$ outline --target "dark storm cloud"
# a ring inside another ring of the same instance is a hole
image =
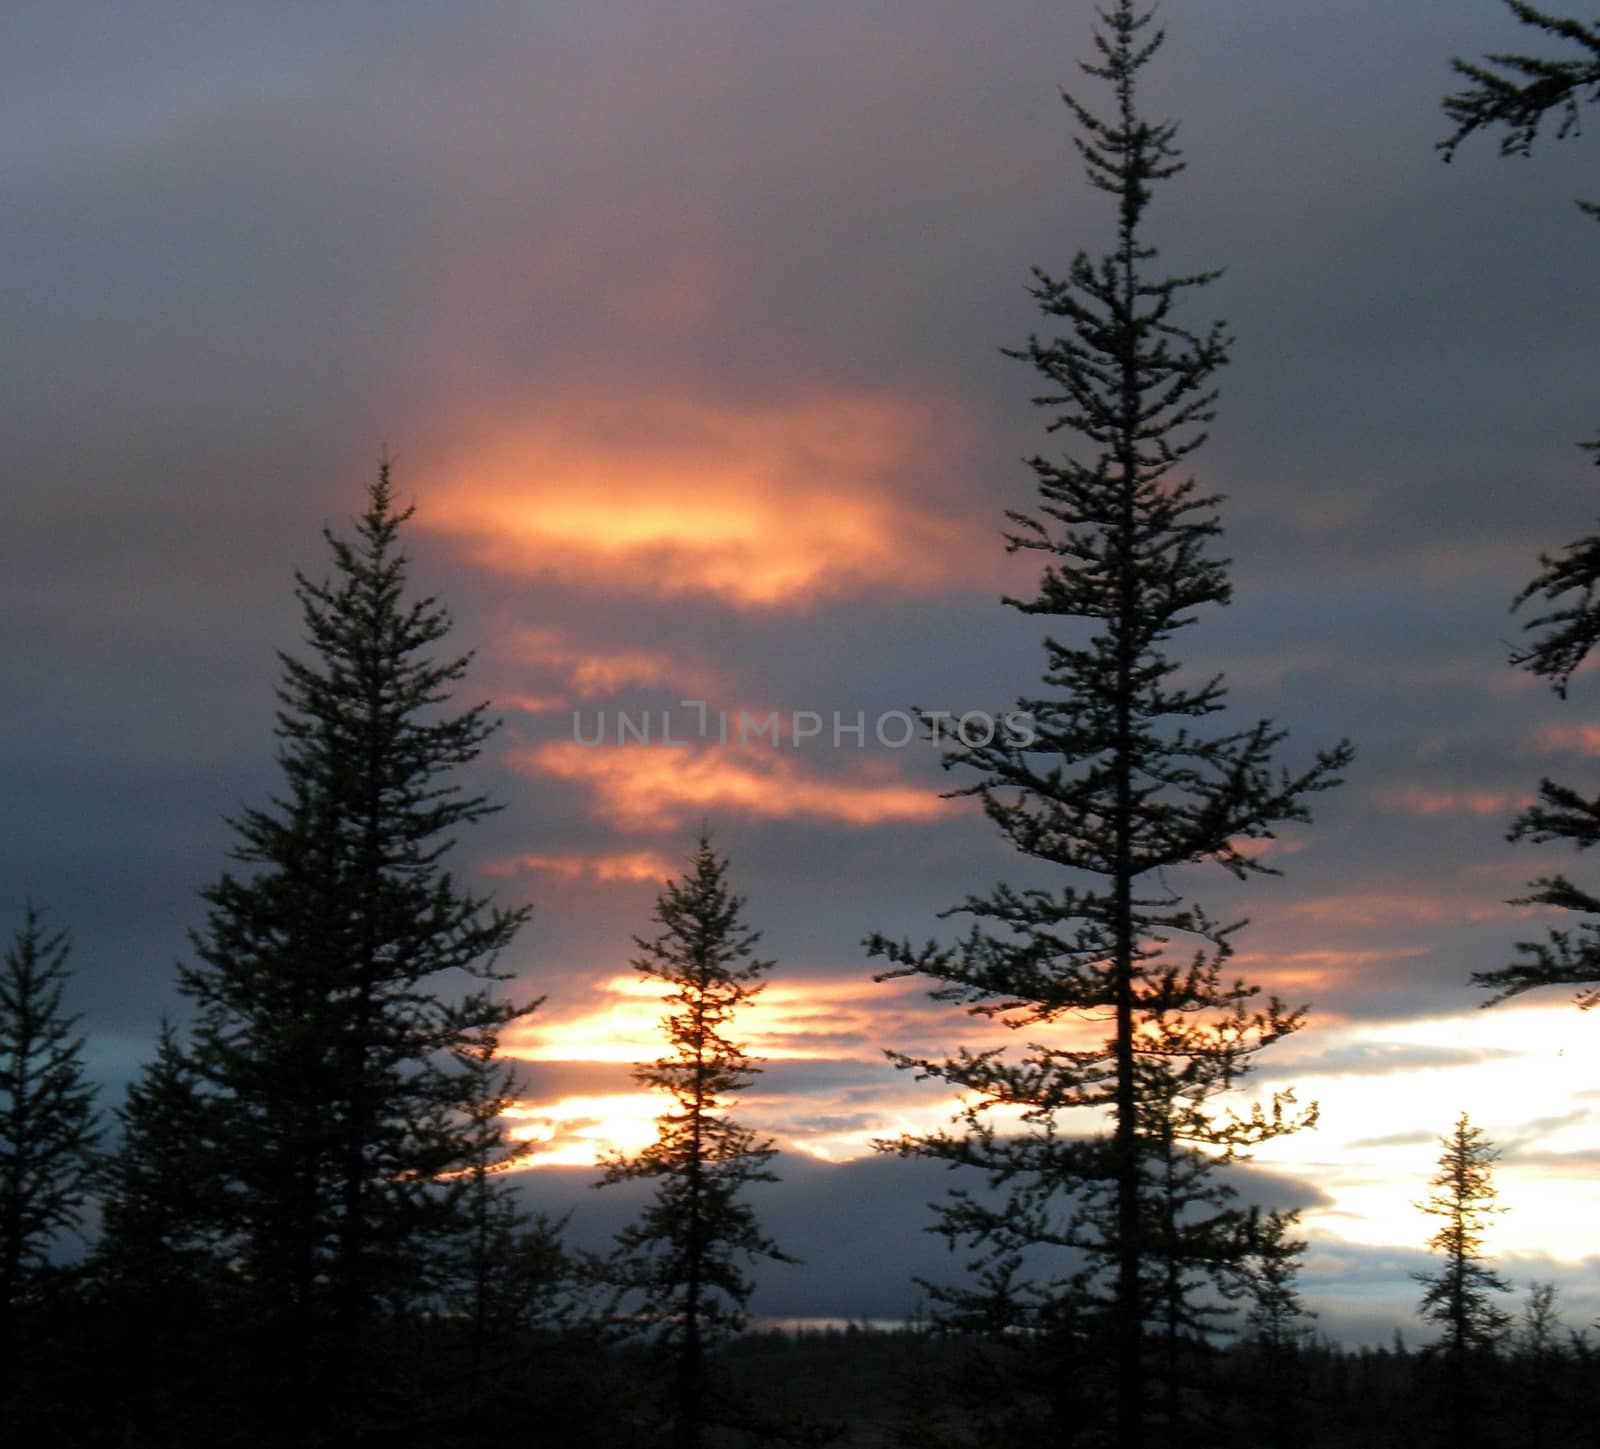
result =
[[[879,1156],[834,1165],[786,1153],[773,1163],[780,1181],[753,1187],[750,1197],[766,1232],[800,1264],[758,1264],[752,1309],[759,1314],[778,1317],[857,1316],[897,1318],[913,1315],[924,1299],[916,1277],[935,1282],[958,1282],[964,1271],[965,1253],[948,1249],[943,1238],[924,1230],[935,1220],[929,1207],[958,1182],[984,1197],[987,1193],[979,1179],[926,1162]],[[601,1251],[651,1195],[648,1182],[632,1182],[591,1192],[596,1173],[591,1169],[545,1168],[517,1177],[525,1205],[555,1216],[571,1213],[569,1230],[574,1246]],[[1315,1185],[1245,1166],[1230,1172],[1242,1205],[1284,1208],[1317,1206],[1327,1200]]]
[[[589,1061],[519,1060],[515,1066],[523,1095],[536,1100],[549,1100],[569,1095],[586,1096],[626,1092],[634,1089],[632,1065]]]

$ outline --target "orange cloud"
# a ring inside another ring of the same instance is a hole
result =
[[[1586,757],[1600,756],[1600,724],[1587,723],[1561,724],[1552,723],[1542,727],[1536,732],[1535,741],[1537,748],[1548,753],[1576,753]]]
[[[941,589],[971,570],[970,533],[922,498],[904,496],[929,457],[952,444],[952,422],[925,405],[893,397],[826,396],[798,403],[737,410],[700,402],[642,402],[632,398],[622,411],[582,403],[530,417],[511,428],[500,424],[423,472],[429,508],[418,524],[456,537],[481,565],[511,573],[541,573],[652,593],[707,592],[739,605],[772,606],[843,589],[867,586],[912,591]]]
[[[881,1061],[884,1047],[937,1056],[959,1041],[974,1048],[1017,1044],[1017,1034],[997,1021],[969,1016],[928,998],[929,983],[911,978],[879,983],[864,972],[859,978],[772,981],[740,1011],[733,1034],[758,1059],[778,1061]],[[546,1008],[514,1027],[505,1044],[508,1055],[528,1061],[634,1063],[656,1060],[667,1048],[661,1029],[668,987],[631,971],[596,983],[597,999],[574,1011]],[[1067,1016],[1056,1022],[1029,1028],[1025,1035],[1064,1048],[1088,1046],[1104,1039],[1106,1028],[1103,1021]]]
[[[733,1035],[758,1059],[815,1060],[855,1056],[876,1060],[888,1026],[884,1012],[898,1005],[897,998],[921,992],[918,986],[878,984],[865,977],[845,981],[771,982],[740,1011]],[[507,1046],[508,1054],[531,1061],[645,1062],[659,1058],[667,1048],[661,1026],[669,987],[632,973],[598,982],[599,1002],[564,1018],[542,1011],[515,1031]],[[948,1008],[938,1008],[941,1017],[949,1020]]]
[[[526,873],[544,874],[565,881],[587,879],[602,882],[662,881],[673,875],[677,868],[662,855],[648,850],[598,855],[524,853],[489,861],[481,867],[484,873],[493,877],[506,878]]]
[[[811,818],[865,826],[889,820],[930,822],[953,807],[927,787],[900,782],[888,760],[867,759],[841,777],[824,777],[810,771],[801,759],[768,746],[745,749],[585,746],[574,741],[558,741],[509,752],[507,762],[518,771],[576,781],[592,789],[595,813],[624,831],[673,830],[710,812],[733,811],[765,819]]]
[[[563,710],[569,707],[570,702],[565,696],[501,690],[493,691],[493,701],[496,708],[530,714],[540,714]]]
[[[1318,897],[1288,905],[1283,909],[1286,916],[1332,926],[1364,927],[1368,926],[1435,925],[1521,918],[1527,911],[1496,902],[1468,906],[1456,895],[1428,898],[1418,894],[1405,894],[1377,891],[1357,892]]]
[[[1366,968],[1391,965],[1397,961],[1427,957],[1428,947],[1390,948],[1374,949],[1319,949],[1283,952],[1270,949],[1240,952],[1232,960],[1242,974],[1260,978],[1267,989],[1290,996],[1319,995],[1346,985]],[[1317,1014],[1319,1024],[1325,1025],[1332,1014],[1319,1007]]]
[[[728,693],[724,676],[666,652],[631,648],[615,650],[574,639],[558,627],[518,629],[505,644],[505,655],[538,671],[557,675],[572,692],[584,699],[600,698],[628,685],[641,687],[672,686],[689,695],[704,697]],[[561,708],[559,700],[549,707]]]
[[[1253,860],[1297,854],[1306,849],[1307,841],[1298,835],[1280,833],[1268,838],[1241,836],[1231,838],[1228,843],[1229,847],[1240,855]]]
[[[1528,803],[1528,796],[1485,790],[1432,790],[1416,784],[1396,787],[1382,787],[1373,791],[1373,799],[1381,808],[1414,815],[1431,816],[1442,814],[1463,813],[1484,817],[1507,815]]]

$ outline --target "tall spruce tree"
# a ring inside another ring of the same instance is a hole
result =
[[[708,1349],[741,1329],[753,1283],[745,1268],[755,1259],[791,1260],[764,1234],[743,1192],[752,1183],[777,1180],[769,1167],[776,1146],[738,1123],[727,1113],[733,1097],[749,1086],[761,1068],[727,1033],[736,1014],[762,990],[761,979],[774,964],[751,955],[760,937],[743,924],[744,899],[730,893],[726,863],[702,831],[687,874],[665,884],[654,908],[660,934],[634,940],[643,954],[631,964],[644,978],[670,986],[664,1028],[673,1052],[635,1071],[641,1085],[670,1094],[674,1106],[658,1119],[658,1139],[633,1157],[613,1157],[597,1187],[637,1178],[655,1182],[656,1194],[637,1222],[618,1235],[611,1274],[628,1299],[634,1321],[652,1333],[668,1378],[663,1420],[666,1441],[676,1449],[696,1449],[710,1424],[749,1413],[729,1404],[726,1386],[712,1382]]]
[[[472,1227],[451,1180],[471,1168],[483,1145],[471,1102],[480,1082],[461,1054],[529,1010],[499,997],[497,960],[529,913],[495,907],[456,882],[442,863],[458,829],[497,809],[450,778],[475,758],[495,727],[484,704],[451,713],[449,699],[471,656],[435,657],[451,623],[435,598],[410,599],[400,533],[412,510],[396,508],[385,463],[349,542],[324,529],[335,571],[331,581],[296,574],[309,653],[283,656],[277,728],[282,793],[233,820],[240,873],[228,871],[203,894],[211,909],[179,984],[198,1009],[188,1063],[204,1100],[211,1201],[220,1203],[227,1251],[287,1373],[318,1366],[339,1393],[361,1374],[361,1334],[385,1306],[433,1293],[441,1254]],[[330,1332],[342,1351],[319,1356],[317,1338]]]
[[[93,1151],[98,1137],[93,1088],[83,1073],[83,1037],[76,1031],[78,1017],[63,1010],[70,949],[65,932],[46,933],[41,913],[30,903],[0,966],[0,1324],[9,1324],[12,1312],[25,1302],[48,1261],[48,1250],[60,1234],[77,1229],[95,1171]]]
[[[1111,1394],[1099,1407],[1121,1449],[1142,1443],[1152,1386],[1147,1359],[1153,1329],[1181,1309],[1160,1297],[1175,1290],[1168,1262],[1220,1266],[1223,1223],[1203,1170],[1305,1121],[1281,1095],[1242,1114],[1219,1112],[1212,1099],[1236,1085],[1256,1051],[1300,1025],[1300,1014],[1223,975],[1237,926],[1216,921],[1168,882],[1173,869],[1207,861],[1240,878],[1271,870],[1251,843],[1271,838],[1275,824],[1307,819],[1307,795],[1334,785],[1351,752],[1342,743],[1297,774],[1273,766],[1283,732],[1268,723],[1206,735],[1199,723],[1225,706],[1221,678],[1184,684],[1165,644],[1201,607],[1229,601],[1225,563],[1210,553],[1218,502],[1177,471],[1202,440],[1227,342],[1221,324],[1194,333],[1175,318],[1180,298],[1216,274],[1156,278],[1145,224],[1153,185],[1181,170],[1173,123],[1148,121],[1136,102],[1136,81],[1163,38],[1128,0],[1104,12],[1087,74],[1110,85],[1114,109],[1103,115],[1068,97],[1089,179],[1116,204],[1116,244],[1100,261],[1079,253],[1063,280],[1036,271],[1039,307],[1067,330],[1017,352],[1040,373],[1051,429],[1078,434],[1089,456],[1031,460],[1041,498],[1036,513],[1013,512],[1006,546],[1048,555],[1037,593],[1010,605],[1075,627],[1075,637],[1046,639],[1045,693],[1017,701],[1034,727],[951,749],[945,760],[981,775],[966,788],[1017,850],[1066,872],[1059,889],[999,887],[956,908],[975,924],[956,947],[870,939],[895,976],[931,977],[934,997],[1025,1031],[1073,1021],[1109,1023],[1099,1045],[1043,1036],[1018,1053],[992,1048],[934,1060],[892,1054],[899,1065],[952,1085],[968,1103],[953,1129],[882,1144],[888,1149],[982,1169],[1000,1199],[956,1192],[941,1210],[941,1232],[976,1246],[977,1288],[941,1290],[946,1310],[971,1322],[1005,1320],[1044,1333],[1097,1314],[1102,1329],[1068,1336],[1076,1351],[1109,1339]],[[1166,1160],[1202,1171],[1182,1188],[1190,1210],[1171,1212],[1161,1199]],[[1081,1392],[1049,1430],[1061,1444],[1087,1429]],[[1109,1136],[1071,1136],[1079,1109],[1110,1115]],[[1086,1363],[1061,1368],[1085,1382]]]

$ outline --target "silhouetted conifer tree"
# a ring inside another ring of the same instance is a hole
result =
[[[1241,1396],[1249,1421],[1272,1449],[1295,1449],[1305,1442],[1308,1428],[1306,1409],[1309,1376],[1305,1360],[1315,1315],[1306,1308],[1299,1293],[1298,1278],[1307,1241],[1293,1236],[1299,1222],[1300,1211],[1274,1211],[1250,1216],[1245,1226],[1245,1249],[1241,1262],[1241,1286],[1247,1306],[1239,1357],[1245,1370]]]
[[[1533,644],[1513,653],[1511,662],[1548,681],[1559,697],[1565,699],[1570,679],[1600,636],[1600,535],[1575,540],[1560,556],[1541,555],[1542,571],[1516,599],[1514,607],[1539,594],[1555,608],[1529,621],[1525,627],[1536,634]],[[1520,958],[1501,968],[1473,974],[1472,982],[1494,992],[1487,1005],[1545,986],[1576,986],[1578,1006],[1587,1009],[1600,1000],[1600,897],[1559,873],[1533,879],[1528,894],[1514,898],[1511,904],[1552,906],[1583,916],[1574,929],[1550,928],[1545,939],[1518,942]],[[1547,777],[1539,782],[1539,799],[1520,814],[1508,834],[1511,840],[1529,839],[1537,843],[1567,842],[1580,852],[1600,843],[1600,795],[1591,797]]]
[[[518,1338],[532,1328],[551,1328],[571,1321],[576,1311],[573,1268],[560,1245],[560,1224],[524,1208],[512,1170],[528,1155],[530,1144],[509,1140],[504,1127],[504,1113],[516,1102],[518,1083],[513,1067],[498,1056],[499,1040],[492,1032],[457,1050],[463,1073],[469,1165],[448,1184],[468,1230],[453,1247],[445,1297],[448,1310],[468,1325],[468,1360],[474,1378],[486,1379],[501,1371]]]
[[[1501,154],[1528,156],[1549,119],[1559,140],[1576,135],[1581,128],[1582,106],[1600,99],[1600,23],[1555,15],[1518,0],[1505,1],[1522,24],[1567,44],[1567,55],[1493,54],[1478,64],[1456,59],[1452,68],[1469,83],[1444,99],[1444,109],[1457,128],[1440,146],[1448,161],[1467,138],[1481,131],[1499,131]],[[1572,677],[1600,636],[1600,534],[1580,536],[1556,554],[1541,554],[1541,571],[1514,600],[1513,609],[1537,597],[1553,607],[1524,625],[1534,642],[1512,652],[1512,663],[1543,679],[1564,699]],[[1496,993],[1489,1004],[1546,985],[1577,986],[1580,1007],[1600,1002],[1600,898],[1559,873],[1533,879],[1528,894],[1513,899],[1516,905],[1548,905],[1586,917],[1574,930],[1550,929],[1546,940],[1517,943],[1522,957],[1501,969],[1473,974],[1473,982]],[[1600,842],[1600,796],[1592,797],[1546,778],[1540,782],[1538,802],[1519,815],[1510,832],[1511,840],[1565,841],[1582,851]],[[1600,204],[1581,200],[1582,209],[1600,218]],[[1600,455],[1600,441],[1582,445]]]
[[[194,1067],[170,1023],[162,1021],[155,1055],[128,1087],[124,1103],[115,1110],[121,1139],[106,1165],[101,1208],[102,1224],[95,1254],[98,1274],[122,1292],[156,1307],[192,1314],[203,1297],[215,1295],[231,1272],[222,1250],[226,1234],[222,1198],[212,1195],[214,1154],[219,1149],[214,1114]]]
[[[742,922],[744,902],[727,888],[727,864],[702,832],[685,877],[667,882],[655,905],[660,935],[634,938],[643,955],[631,964],[643,977],[671,987],[664,1027],[673,1052],[635,1071],[639,1083],[671,1095],[674,1107],[658,1119],[658,1139],[636,1155],[611,1158],[599,1186],[642,1177],[656,1183],[655,1196],[637,1222],[619,1234],[611,1271],[638,1326],[651,1333],[669,1376],[664,1435],[674,1449],[695,1449],[713,1421],[749,1417],[747,1406],[730,1406],[709,1376],[707,1349],[741,1329],[753,1284],[744,1265],[761,1258],[791,1261],[762,1231],[744,1192],[751,1183],[776,1180],[769,1166],[776,1146],[734,1121],[727,1109],[761,1069],[727,1033],[737,1012],[755,997],[772,962],[751,955],[760,937]]]
[[[101,1228],[89,1265],[95,1319],[104,1326],[99,1349],[105,1400],[129,1443],[183,1445],[226,1441],[229,1424],[240,1416],[237,1367],[249,1348],[239,1333],[242,1311],[248,1311],[229,1252],[230,1226],[215,1175],[215,1154],[222,1149],[214,1113],[176,1030],[162,1021],[155,1055],[142,1066],[115,1112],[120,1138],[104,1165],[100,1199]]]
[[[1523,1427],[1527,1449],[1544,1449],[1553,1442],[1552,1431],[1565,1409],[1565,1346],[1566,1336],[1557,1304],[1558,1292],[1554,1282],[1532,1282],[1522,1314],[1517,1318],[1511,1338],[1511,1351],[1516,1368],[1514,1409]]]
[[[1150,1406],[1149,1340],[1161,1322],[1164,1258],[1195,1265],[1214,1258],[1219,1223],[1198,1181],[1184,1190],[1203,1209],[1190,1234],[1163,1206],[1159,1177],[1180,1147],[1230,1155],[1303,1123],[1281,1096],[1240,1116],[1218,1113],[1213,1098],[1237,1084],[1255,1052],[1300,1025],[1300,1015],[1224,974],[1236,926],[1215,921],[1168,882],[1171,870],[1208,861],[1241,878],[1270,869],[1252,843],[1270,838],[1277,823],[1307,819],[1306,796],[1334,784],[1350,753],[1342,744],[1299,774],[1273,766],[1282,732],[1268,723],[1207,735],[1199,723],[1225,706],[1221,679],[1184,684],[1165,644],[1200,608],[1229,601],[1225,563],[1210,553],[1218,502],[1177,471],[1202,440],[1227,342],[1221,324],[1193,333],[1175,318],[1180,297],[1215,274],[1155,278],[1145,222],[1153,185],[1181,169],[1174,123],[1149,121],[1136,104],[1136,79],[1162,41],[1128,0],[1106,11],[1089,74],[1110,84],[1115,108],[1104,116],[1068,97],[1090,179],[1117,207],[1116,244],[1099,262],[1080,253],[1063,280],[1036,272],[1040,308],[1067,331],[1019,352],[1039,372],[1052,427],[1080,435],[1090,455],[1032,462],[1041,496],[1037,514],[1014,513],[1007,546],[1049,555],[1037,594],[1012,606],[1071,625],[1076,637],[1048,639],[1044,694],[1017,701],[1035,725],[1030,743],[1008,730],[945,756],[983,777],[966,789],[1018,850],[1068,872],[1059,890],[1002,886],[957,908],[977,921],[957,947],[870,940],[900,974],[932,977],[935,997],[1023,1030],[1083,1019],[1110,1023],[1101,1045],[1035,1043],[1019,1054],[965,1050],[945,1061],[896,1056],[900,1065],[951,1084],[971,1103],[953,1130],[884,1145],[983,1170],[1004,1196],[998,1204],[959,1192],[943,1207],[941,1232],[978,1246],[976,1290],[944,1290],[945,1305],[972,1322],[989,1302],[1023,1328],[1059,1319],[1062,1299],[1084,1295],[1103,1308],[1114,1388],[1108,1411],[1120,1449],[1140,1444]],[[1078,1139],[1062,1118],[1083,1108],[1111,1113],[1109,1138]],[[1080,1404],[1049,1430],[1061,1442],[1092,1430]],[[1012,1109],[1021,1128],[994,1121],[993,1108]],[[1088,1364],[1061,1368],[1085,1381]]]
[[[1304,1305],[1298,1290],[1298,1277],[1307,1241],[1291,1236],[1299,1225],[1300,1212],[1273,1210],[1263,1215],[1253,1215],[1247,1226],[1243,1266],[1244,1286],[1247,1297],[1246,1331],[1248,1338],[1272,1356],[1293,1352],[1306,1341],[1314,1315]]]
[[[1510,1285],[1489,1267],[1483,1251],[1483,1236],[1490,1218],[1499,1212],[1491,1169],[1499,1153],[1463,1112],[1449,1136],[1442,1138],[1437,1173],[1430,1183],[1432,1191],[1417,1207],[1444,1222],[1427,1244],[1445,1260],[1437,1273],[1413,1275],[1425,1288],[1418,1313],[1442,1332],[1433,1356],[1443,1365],[1444,1406],[1451,1444],[1470,1444],[1480,1441],[1484,1385],[1481,1371],[1504,1337],[1510,1318],[1491,1295],[1510,1291]]]
[[[47,934],[41,913],[30,903],[0,966],[0,1327],[9,1326],[12,1314],[26,1304],[47,1266],[49,1249],[60,1235],[78,1228],[96,1168],[93,1153],[98,1136],[93,1087],[85,1080],[82,1037],[76,1029],[79,1017],[63,1010],[70,949],[65,932]]]
[[[1567,43],[1575,53],[1562,56],[1496,52],[1480,63],[1453,59],[1451,68],[1469,84],[1444,99],[1443,108],[1457,129],[1439,145],[1447,161],[1452,158],[1463,141],[1479,131],[1500,131],[1501,154],[1528,156],[1546,121],[1554,115],[1556,139],[1566,139],[1580,131],[1582,103],[1600,100],[1600,22],[1553,15],[1521,0],[1506,0],[1507,7],[1523,25]],[[1580,201],[1583,210],[1600,217],[1600,205]]]
[[[497,961],[528,913],[497,908],[459,886],[442,863],[457,830],[498,809],[450,778],[475,758],[495,727],[484,704],[451,714],[450,697],[471,658],[433,656],[451,625],[436,599],[410,599],[400,532],[411,511],[396,509],[385,464],[350,542],[324,530],[336,571],[331,582],[296,574],[309,654],[283,657],[278,726],[281,794],[233,820],[240,873],[226,872],[207,892],[207,928],[192,938],[199,963],[181,970],[181,989],[199,1008],[187,1064],[206,1103],[210,1186],[226,1213],[225,1246],[286,1374],[318,1373],[337,1390],[360,1377],[362,1331],[384,1308],[433,1294],[449,1245],[473,1231],[451,1180],[472,1168],[483,1125],[472,1116],[477,1080],[460,1052],[491,1038],[527,1009],[499,998]]]

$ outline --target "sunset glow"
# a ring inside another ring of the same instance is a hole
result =
[[[525,1168],[596,1165],[609,1155],[634,1153],[656,1139],[656,1120],[670,1105],[670,1099],[658,1094],[640,1092],[588,1097],[565,1097],[549,1103],[516,1105],[506,1111],[511,1141],[525,1147],[526,1155],[518,1165]]]
[[[499,858],[485,863],[481,868],[486,875],[504,879],[527,873],[542,875],[568,882],[583,878],[599,881],[662,881],[673,873],[673,866],[663,854],[645,850],[588,856],[577,854],[560,855],[528,853]]]
[[[1483,1125],[1506,1154],[1498,1176],[1507,1213],[1494,1232],[1498,1251],[1578,1262],[1589,1256],[1600,1196],[1587,1151],[1600,1105],[1593,1067],[1600,1021],[1552,1003],[1496,1016],[1480,1012],[1432,1022],[1354,1027],[1293,1038],[1257,1060],[1272,1071],[1261,1082],[1249,1077],[1232,1104],[1239,1111],[1291,1085],[1301,1105],[1319,1105],[1317,1128],[1268,1142],[1253,1155],[1261,1167],[1314,1181],[1328,1200],[1306,1216],[1313,1236],[1377,1246],[1416,1238],[1415,1199],[1433,1168],[1438,1138],[1462,1109]],[[915,987],[838,982],[770,987],[740,1018],[739,1035],[758,1060],[881,1067],[876,1037],[946,1036],[975,1049],[1016,1043],[1012,1033],[923,1003]],[[887,1071],[871,1093],[871,1121],[845,1128],[852,1093],[814,1092],[800,1103],[772,1095],[758,1077],[739,1116],[778,1134],[783,1147],[837,1163],[872,1154],[874,1141],[936,1130],[954,1119],[960,1097]],[[671,1103],[664,1094],[631,1090],[523,1102],[509,1113],[515,1137],[539,1144],[525,1165],[595,1166],[607,1152],[633,1152],[654,1138],[654,1121]],[[562,1020],[527,1023],[510,1050],[527,1061],[637,1063],[660,1055],[663,988],[640,978],[619,975],[599,984],[597,1005]],[[1086,1044],[1103,1036],[1104,1024],[1079,1021],[1047,1035],[1054,1045]],[[1575,1109],[1553,1119],[1544,1111],[1550,1100],[1571,1100]],[[1017,1125],[1016,1112],[998,1111],[991,1118],[1001,1131]],[[1077,1130],[1096,1130],[1096,1120],[1085,1113]]]
[[[899,783],[892,760],[871,757],[829,778],[804,759],[769,746],[737,750],[707,746],[587,746],[567,739],[509,753],[506,761],[514,769],[532,775],[547,775],[579,783],[589,789],[592,813],[624,832],[673,831],[713,811],[773,820],[805,818],[862,826],[891,821],[928,822],[948,813],[953,806],[923,787]]]

